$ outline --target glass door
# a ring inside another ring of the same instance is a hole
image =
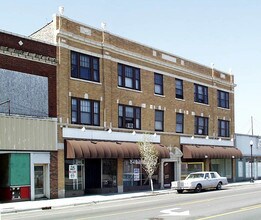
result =
[[[45,196],[45,183],[44,166],[42,165],[35,165],[34,168],[34,181],[35,185],[34,183],[35,189],[35,198],[41,198]]]

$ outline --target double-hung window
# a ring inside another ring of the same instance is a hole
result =
[[[154,73],[154,93],[159,95],[163,95],[163,75],[161,74]]]
[[[176,113],[176,133],[183,133],[184,125],[184,114],[180,113]]]
[[[72,51],[71,52],[71,77],[77,78],[90,81],[99,82],[100,79],[99,74],[99,58],[84,54]]]
[[[164,111],[160,110],[155,110],[155,131],[163,131],[164,129]]]
[[[229,137],[230,135],[230,125],[229,121],[223,120],[218,120],[218,136],[221,137]]]
[[[139,90],[140,90],[140,69],[138,68],[133,67],[121,64],[118,64],[118,86],[132,89]]]
[[[98,101],[83,99],[76,98],[72,98],[71,103],[71,122],[74,124],[82,124],[98,126],[100,125],[100,102]]]
[[[141,129],[141,108],[139,107],[129,106],[123,105],[119,105],[118,110],[118,124],[119,128],[137,129]]]
[[[196,135],[208,135],[208,118],[204,117],[195,116],[195,124],[194,122],[195,126],[194,133]]]
[[[183,99],[183,80],[177,79],[175,79],[175,84],[176,98],[179,99]]]
[[[208,104],[208,87],[196,84],[194,84],[194,101],[197,102],[201,103]]]
[[[217,91],[218,93],[218,98],[217,96],[218,103],[218,107],[226,108],[229,109],[229,94],[228,92],[224,92],[224,91],[219,90]]]

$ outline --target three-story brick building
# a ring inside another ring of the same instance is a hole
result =
[[[241,156],[241,152],[233,147],[234,121],[234,79],[233,75],[219,71],[166,52],[112,34],[105,30],[100,30],[72,20],[62,15],[55,15],[52,22],[33,34],[32,37],[49,41],[57,44],[57,108],[59,125],[58,130],[59,154],[59,190],[60,196],[80,195],[91,192],[120,192],[148,188],[147,177],[141,167],[137,142],[141,140],[145,132],[160,152],[160,166],[153,178],[155,184],[162,188],[170,186],[170,182],[177,179],[191,171],[213,169],[232,179],[233,172],[232,167],[233,159]],[[183,152],[182,166],[180,160]]]

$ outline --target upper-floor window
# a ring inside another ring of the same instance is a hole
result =
[[[218,120],[218,136],[221,137],[229,137],[230,135],[230,125],[229,121],[223,120]]]
[[[163,131],[164,129],[164,111],[160,110],[155,110],[155,131]]]
[[[208,118],[204,117],[195,116],[195,129],[194,134],[197,135],[208,135]]]
[[[74,124],[82,124],[99,126],[100,124],[100,102],[98,101],[84,99],[76,98],[72,98],[71,101],[71,122]]]
[[[175,84],[176,98],[181,99],[183,99],[183,80],[177,79],[175,79]]]
[[[163,95],[163,75],[155,73],[154,74],[154,93],[156,94]]]
[[[71,51],[71,76],[75,78],[92,81],[99,82],[99,58],[84,54],[79,53],[77,52]]]
[[[217,91],[218,93],[218,98],[217,96],[218,103],[218,107],[227,108],[229,108],[229,94],[228,92],[224,92],[224,91],[219,90]]]
[[[183,133],[184,121],[184,114],[180,113],[176,113],[176,133]]]
[[[136,107],[123,105],[119,105],[118,114],[118,124],[119,128],[137,129],[141,129],[141,109],[140,107]]]
[[[140,69],[133,67],[121,64],[118,64],[118,86],[123,87],[129,88],[131,89],[140,90]]]
[[[196,84],[194,84],[194,101],[197,102],[201,103],[208,104],[208,88],[205,86],[200,85]]]

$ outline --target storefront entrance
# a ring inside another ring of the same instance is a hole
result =
[[[37,199],[46,197],[46,186],[45,181],[46,177],[45,172],[45,166],[43,165],[35,165],[34,168],[34,180],[35,198]]]
[[[165,163],[164,164],[164,172],[163,170],[164,178],[164,188],[170,188],[171,186],[171,182],[174,181],[174,162],[167,162]]]

